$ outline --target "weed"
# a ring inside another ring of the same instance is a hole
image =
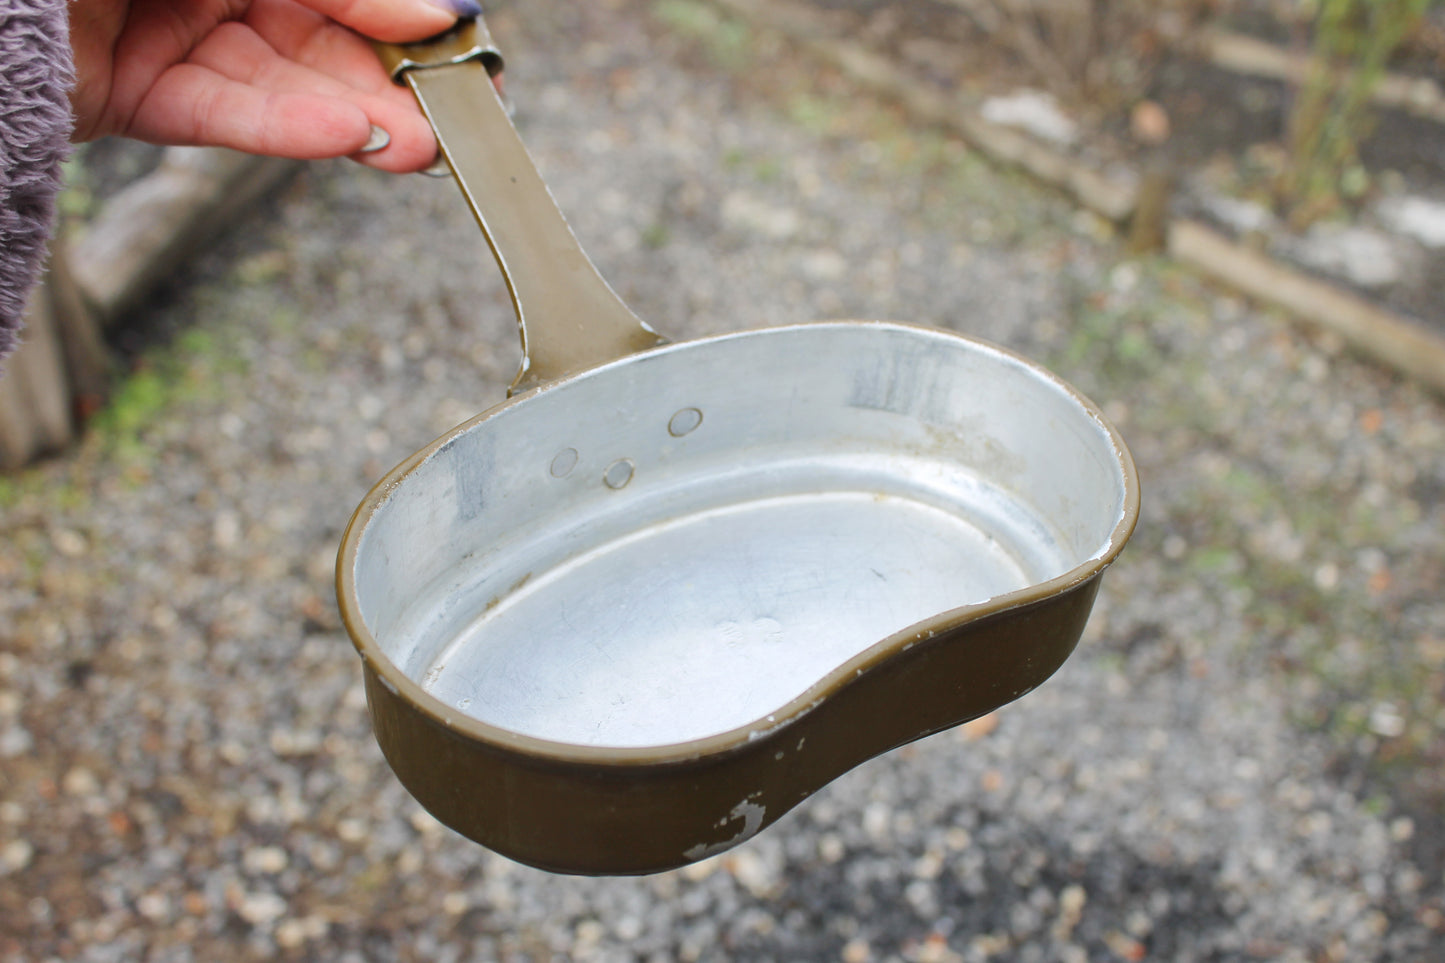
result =
[[[1370,96],[1384,73],[1387,61],[1435,0],[1314,0],[1315,16],[1312,58],[1309,72],[1298,93],[1288,120],[1288,162],[1277,182],[1278,201],[1296,228],[1304,227],[1335,209],[1343,201],[1359,199],[1368,189],[1368,178],[1360,161],[1357,148],[1371,128]]]

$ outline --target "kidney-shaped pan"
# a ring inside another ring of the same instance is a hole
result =
[[[394,772],[441,822],[508,857],[554,871],[605,875],[657,871],[707,857],[746,840],[842,772],[889,749],[987,713],[1038,686],[1067,658],[1080,637],[1103,573],[1130,535],[1138,513],[1138,482],[1124,442],[1093,405],[1048,371],[1004,349],[947,331],[893,322],[843,321],[768,328],[670,344],[636,318],[597,274],[550,198],[487,78],[502,62],[479,21],[429,44],[381,48],[390,68],[415,91],[508,282],[521,326],[524,364],[509,399],[440,437],[385,476],[358,507],[338,556],[338,593],[345,624],[361,656],[375,734]]]

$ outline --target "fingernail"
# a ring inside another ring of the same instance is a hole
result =
[[[431,165],[426,168],[422,169],[419,173],[429,177],[451,177],[453,172],[446,158],[439,154]]]
[[[356,152],[362,154],[377,152],[385,148],[390,144],[391,136],[387,131],[379,126],[372,124],[370,130],[370,137],[364,146]]]
[[[475,18],[481,16],[483,12],[481,5],[475,0],[428,0],[431,4],[442,8],[462,18]]]

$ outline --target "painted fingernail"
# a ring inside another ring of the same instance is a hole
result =
[[[430,166],[421,170],[420,173],[429,177],[449,177],[453,174],[449,163],[440,153]]]
[[[387,147],[391,141],[391,135],[384,129],[374,124],[370,127],[370,137],[364,146],[356,152],[362,154],[377,152]]]
[[[483,12],[481,5],[475,0],[427,0],[432,4],[442,8],[462,18],[475,18],[480,16]]]

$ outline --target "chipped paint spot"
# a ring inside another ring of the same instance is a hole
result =
[[[750,801],[751,797],[740,802],[732,808],[729,816],[717,823],[719,827],[741,819],[744,825],[734,836],[724,841],[710,844],[700,843],[686,850],[683,855],[690,861],[701,860],[725,851],[749,839],[759,831],[766,813],[766,807]]]

